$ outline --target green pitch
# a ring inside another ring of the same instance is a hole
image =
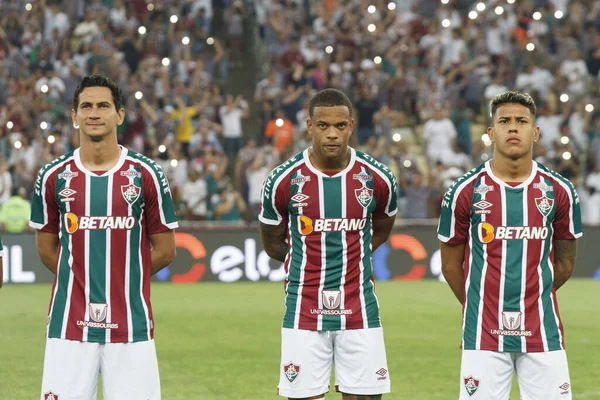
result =
[[[276,399],[279,365],[280,322],[283,310],[283,285],[266,283],[204,283],[193,285],[153,284],[152,291],[163,400],[255,400]],[[378,282],[377,287],[386,338],[389,368],[392,379],[392,393],[383,399],[403,399],[445,400],[457,398],[460,360],[460,307],[445,284],[434,281],[415,282]],[[44,332],[50,289],[50,285],[12,285],[0,289],[0,398],[8,400],[26,400],[39,398],[44,346]],[[600,400],[600,282],[573,279],[559,291],[559,303],[564,323],[574,399]],[[326,399],[342,399],[339,394],[329,393]],[[514,384],[512,399],[518,399],[518,390]]]

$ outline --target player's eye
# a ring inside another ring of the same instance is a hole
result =
[[[323,123],[319,123],[321,124],[318,124],[318,127],[322,129],[326,128],[327,126],[327,125]]]
[[[342,129],[346,127],[346,124],[345,123],[341,123],[336,126],[340,129]]]
[[[103,104],[102,103],[101,108],[107,108],[110,106],[107,104]]]
[[[524,124],[528,122],[525,120],[519,120],[519,123]]]

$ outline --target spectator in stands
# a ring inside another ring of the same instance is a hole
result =
[[[238,152],[242,148],[244,140],[242,129],[242,119],[249,117],[249,108],[248,104],[240,94],[235,99],[233,95],[227,95],[225,98],[225,104],[219,108],[219,114],[223,128],[224,146],[225,152],[229,158],[233,160]]]
[[[29,226],[29,219],[31,211],[31,204],[27,197],[27,192],[25,188],[21,187],[14,191],[14,193],[2,206],[0,213],[0,227],[2,231],[13,233],[20,233],[30,229]]]
[[[244,219],[248,209],[246,204],[240,193],[229,187],[225,187],[220,192],[214,208],[215,214],[215,220],[227,222],[236,222]]]
[[[188,168],[188,180],[182,186],[180,190],[180,195],[186,207],[183,214],[185,219],[193,221],[203,221],[208,219],[208,206],[207,208],[209,194],[207,182],[201,176],[194,166],[190,165]]]
[[[273,119],[268,122],[264,133],[264,137],[271,142],[271,143],[279,153],[282,153],[286,148],[291,146],[293,142],[294,128],[292,121],[288,119],[283,109],[277,110]]]
[[[453,142],[457,136],[456,129],[452,120],[448,118],[446,110],[439,105],[435,110],[434,116],[423,125],[423,139],[426,145],[426,153],[430,162],[434,163],[442,160],[443,152],[447,149],[452,148]]]

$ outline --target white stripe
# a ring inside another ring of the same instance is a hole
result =
[[[478,315],[476,337],[476,347],[477,351],[481,348],[481,344],[483,319],[483,311],[485,292],[485,285],[488,266],[487,244],[482,243],[483,255],[483,262],[480,283],[480,289],[479,293],[480,299],[478,306]],[[483,191],[481,194],[481,199],[485,201],[487,192]],[[485,174],[481,180],[482,185],[487,185]],[[486,220],[486,214],[481,214],[481,219],[484,223]],[[472,232],[470,232],[469,239],[470,245],[472,242]],[[472,262],[473,248],[471,246],[470,258]],[[472,264],[471,262],[469,270],[469,276],[472,268]],[[470,226],[470,230],[474,229]],[[474,228],[478,230],[478,227]]]
[[[359,295],[363,325],[364,329],[368,328],[367,312],[366,308],[366,304],[364,290],[364,278],[365,266],[364,264],[365,254],[364,250],[365,246],[364,233],[364,229],[360,231],[360,237],[359,241],[360,245],[360,259],[359,266],[360,270],[359,283]],[[367,208],[363,207],[363,218],[367,218]],[[369,228],[372,236],[372,220]],[[369,243],[369,247],[371,248],[371,243]]]
[[[507,240],[502,240],[502,249],[500,277],[500,282],[498,303],[498,326],[503,328],[502,314],[504,303],[504,290],[506,275]],[[506,187],[500,184],[499,189],[501,196],[502,222],[502,226],[507,226]],[[498,334],[498,352],[504,352],[503,340],[503,336]]]
[[[519,307],[521,311],[521,330],[526,330],[525,296],[526,292],[526,280],[528,259],[527,255],[528,247],[528,240],[522,240],[523,247],[522,252],[522,266],[521,289]],[[523,198],[523,202],[522,206],[523,210],[523,226],[528,226],[528,190],[529,186],[524,186],[522,194]],[[521,350],[523,353],[527,353],[526,340],[526,336],[521,336]]]
[[[324,285],[326,273],[326,233],[321,231],[321,273],[318,294],[318,309],[323,309],[322,296],[322,290],[324,289]],[[318,183],[319,197],[319,218],[325,218],[324,203],[324,184],[322,175],[318,175],[316,176]],[[320,313],[317,317],[317,330],[321,331],[323,327],[323,317]]]
[[[553,181],[559,184],[567,194],[569,198],[569,232],[576,238],[582,237],[582,232],[576,233],[574,227],[574,218],[573,208],[574,200],[571,191],[570,187],[563,182],[559,179],[551,174],[549,174],[544,171],[540,170],[540,173],[548,177]],[[555,202],[557,197],[555,193]],[[557,206],[558,208],[558,203]]]
[[[299,322],[301,311],[302,296],[302,292],[304,287],[304,282],[305,270],[307,262],[308,256],[307,258],[306,238],[304,235],[300,235],[300,239],[302,243],[302,251],[303,257],[300,268],[300,274],[298,286],[298,292],[296,302],[297,300],[294,319],[294,328],[299,328]],[[290,252],[288,252],[286,259],[290,259]],[[288,276],[286,276],[286,281],[288,280],[290,265],[288,268]],[[293,233],[289,232],[290,238]],[[288,224],[288,231],[290,229]]]
[[[398,212],[397,207],[393,210],[389,210],[390,205],[393,194],[393,186],[391,182],[386,174],[382,172],[376,167],[362,159],[357,157],[357,161],[362,164],[363,164],[369,168],[369,170],[373,171],[379,175],[386,184],[388,188],[389,194],[388,199],[385,210],[388,216],[393,216]],[[344,193],[346,192],[341,192]]]
[[[345,280],[347,271],[348,263],[348,253],[347,255],[348,248],[347,243],[346,232],[342,230],[341,234],[342,250],[342,273],[340,285],[340,296],[341,298],[340,309],[345,309]],[[345,173],[341,178],[341,218],[345,219],[347,215],[347,211],[346,180],[347,177]],[[345,331],[346,327],[346,316],[341,314],[340,319],[340,329]]]
[[[290,165],[288,170],[275,180],[271,189],[271,203],[270,205],[276,214],[277,216],[277,221],[265,218],[263,215],[264,207],[262,207],[258,218],[260,222],[270,225],[279,225],[283,219],[277,208],[275,203],[276,199],[276,195],[279,184],[280,185],[284,178],[289,176],[295,169],[298,165],[304,162],[304,158],[300,158],[298,161]],[[265,198],[263,195],[261,201]]]
[[[105,298],[107,306],[107,310],[106,323],[112,323],[111,288],[111,236],[112,230],[107,228],[106,233],[106,252],[105,275],[106,279],[105,292]],[[107,209],[106,216],[112,216],[113,184],[114,174],[108,175],[108,184],[106,198],[107,196]],[[105,343],[111,343],[111,329],[105,329]]]
[[[131,264],[131,256],[130,252],[131,244],[131,230],[127,230],[126,256],[125,269],[125,278],[124,287],[126,307],[127,317],[128,342],[133,342],[133,331],[132,316],[130,294],[130,286]],[[128,215],[131,215],[131,206],[129,206]]]
[[[89,261],[90,253],[90,230],[84,230],[84,257],[85,279],[85,310],[84,321],[89,321],[90,286],[90,259]],[[89,174],[85,174],[85,214],[83,215],[89,216],[91,207],[91,179]],[[83,336],[82,341],[88,341],[88,326],[83,326]]]
[[[480,172],[467,179],[456,188],[452,201],[451,208],[452,216],[450,219],[450,236],[448,237],[438,234],[438,239],[443,242],[447,242],[455,236],[455,212],[456,204],[460,194],[466,187],[468,185],[474,180],[478,178],[481,172]],[[439,232],[439,225],[438,230]]]
[[[545,352],[549,351],[546,334],[544,322],[544,311],[542,299],[543,289],[544,289],[543,285],[543,281],[541,263],[538,263],[539,287],[538,306],[540,322],[540,332],[542,340],[543,347]],[[544,239],[542,242],[540,257],[540,261],[542,259],[546,245]]]

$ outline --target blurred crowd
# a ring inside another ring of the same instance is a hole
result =
[[[470,0],[163,0],[155,3],[149,0],[1,0],[0,5],[0,206],[12,201],[15,213],[23,216],[39,167],[78,146],[78,136],[69,117],[74,89],[83,76],[95,73],[107,75],[119,83],[125,97],[126,121],[118,130],[120,142],[157,160],[168,174],[179,218],[192,221],[256,222],[261,184],[273,166],[311,145],[305,127],[310,97],[321,88],[334,87],[344,91],[353,100],[356,123],[351,145],[367,152],[393,169],[399,182],[400,216],[406,219],[437,218],[442,196],[451,181],[492,156],[492,146],[485,132],[489,122],[488,100],[505,89],[530,91],[537,103],[541,140],[534,148],[535,158],[567,177],[578,187],[585,223],[600,225],[600,2],[592,0],[490,0],[480,3]],[[258,72],[247,97],[247,87],[231,88],[232,77],[251,63]],[[17,218],[0,211],[0,224],[4,229],[15,230]]]

